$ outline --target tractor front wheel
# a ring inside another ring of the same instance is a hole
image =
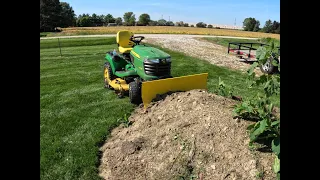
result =
[[[114,79],[114,76],[112,72],[111,66],[109,62],[106,62],[104,65],[104,87],[110,89],[114,89],[110,86],[109,82]]]
[[[138,105],[142,102],[141,96],[141,92],[140,83],[136,82],[138,81],[134,81],[130,83],[129,84],[129,98],[131,103]]]

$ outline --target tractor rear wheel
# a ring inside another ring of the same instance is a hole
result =
[[[129,98],[131,103],[138,105],[142,102],[141,93],[140,83],[136,82],[138,81],[134,81],[129,83]]]
[[[114,79],[114,75],[113,75],[111,66],[109,62],[106,62],[104,65],[104,87],[110,89],[114,89],[110,86],[109,81],[110,81]]]

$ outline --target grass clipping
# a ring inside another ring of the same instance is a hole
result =
[[[215,179],[255,179],[263,175],[263,179],[275,179],[271,169],[273,161],[272,153],[263,153],[263,159],[259,159],[256,153],[250,151],[248,146],[249,138],[246,132],[246,128],[251,122],[243,120],[239,121],[232,118],[232,106],[236,103],[235,101],[199,90],[193,90],[191,91],[174,93],[165,97],[165,99],[154,103],[145,114],[141,108],[136,109],[129,119],[134,124],[126,128],[122,126],[116,128],[112,131],[111,136],[100,149],[103,153],[99,170],[99,175],[105,179]]]

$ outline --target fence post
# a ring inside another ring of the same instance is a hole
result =
[[[59,38],[58,37],[58,41],[60,52],[60,56],[62,57],[61,49],[60,42]]]

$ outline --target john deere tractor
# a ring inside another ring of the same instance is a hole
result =
[[[194,89],[206,89],[207,73],[179,77],[173,78],[171,75],[171,56],[168,54],[158,49],[145,44],[141,44],[141,41],[145,38],[142,36],[135,36],[131,31],[119,31],[116,37],[116,41],[118,45],[118,51],[115,50],[107,52],[105,57],[106,61],[104,65],[104,79],[105,87],[116,91],[120,97],[128,94],[131,103],[137,104],[144,103],[145,107],[158,94],[163,94],[170,91],[172,92],[177,91],[184,91]]]

